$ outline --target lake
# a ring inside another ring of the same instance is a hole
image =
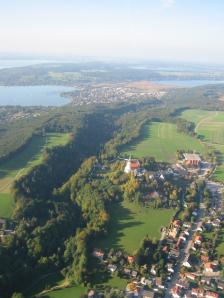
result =
[[[74,90],[73,88],[61,86],[14,86],[10,87],[4,86],[0,86],[0,106],[5,105],[10,105],[33,106],[61,106],[69,103],[71,101],[67,98],[62,97],[59,95],[63,92]]]

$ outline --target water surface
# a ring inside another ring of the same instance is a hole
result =
[[[67,104],[70,100],[59,95],[63,92],[74,90],[72,88],[61,86],[14,86],[10,87],[6,86],[0,86],[0,105],[9,105],[32,106],[61,106]]]

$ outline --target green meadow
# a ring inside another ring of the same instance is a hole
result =
[[[12,199],[10,193],[10,189],[13,182],[16,179],[27,172],[32,167],[41,163],[43,157],[43,153],[45,148],[51,148],[58,145],[63,145],[67,143],[69,139],[69,134],[57,133],[50,133],[45,136],[35,136],[27,146],[21,151],[17,153],[8,160],[5,161],[0,164],[0,217],[4,217],[6,218],[10,217],[13,208]]]
[[[93,244],[103,249],[108,250],[111,248],[118,249],[123,249],[129,253],[133,253],[137,249],[139,248],[141,242],[146,235],[150,236],[151,238],[160,239],[161,234],[159,229],[163,226],[168,226],[171,220],[175,213],[175,209],[155,209],[143,207],[133,203],[123,201],[122,203],[117,203],[116,205],[112,205],[110,212],[110,223],[108,233],[108,237],[103,238],[95,243]]]
[[[200,141],[195,138],[188,135],[177,132],[176,125],[171,123],[157,122],[153,122],[144,127],[140,137],[135,141],[124,147],[122,151],[123,154],[130,155],[137,158],[148,156],[152,156],[156,158],[157,161],[172,162],[176,162],[176,156],[177,150],[183,149],[186,150],[194,150],[201,153],[202,155],[205,154],[206,150],[204,145],[200,143]]]
[[[59,290],[53,291],[47,294],[47,296],[45,295],[42,297],[51,298],[73,298],[77,297],[78,298],[82,296],[80,295],[86,294],[86,290],[85,287],[78,285],[80,286],[76,286],[62,289],[63,290]]]
[[[202,142],[206,143],[211,149],[219,151],[221,155],[220,160],[222,164],[218,166],[213,176],[213,179],[219,181],[224,181],[224,112],[216,111],[192,110],[185,110],[181,116],[187,120],[194,122],[196,126],[195,130],[197,134],[201,137]]]

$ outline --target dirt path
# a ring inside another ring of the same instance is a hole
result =
[[[210,115],[203,118],[198,122],[195,128],[195,132],[197,133],[197,129],[198,130],[200,125],[208,119],[214,116],[215,115],[216,117],[218,113],[216,110],[215,114]]]

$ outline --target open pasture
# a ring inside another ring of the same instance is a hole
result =
[[[146,235],[152,238],[159,239],[161,238],[160,228],[163,226],[168,226],[171,220],[175,213],[175,209],[154,209],[150,208],[142,207],[136,204],[127,202],[123,202],[111,206],[110,214],[111,218],[109,229],[108,236],[98,241],[95,245],[100,248],[109,250],[110,248],[119,249],[123,249],[129,253],[133,253],[137,249],[139,248],[141,242]]]
[[[208,145],[211,149],[219,151],[221,155],[220,162],[221,160],[222,164],[218,166],[213,176],[214,179],[223,182],[224,180],[224,112],[218,111],[191,110],[186,110],[180,115],[187,120],[194,122],[196,126],[195,130],[197,134],[201,137],[202,141]]]
[[[142,131],[141,136],[135,141],[124,147],[121,154],[131,155],[133,157],[139,158],[147,156],[155,157],[156,161],[172,162],[176,162],[176,156],[177,150],[183,149],[186,150],[193,150],[202,154],[205,154],[205,147],[200,141],[195,138],[185,134],[177,132],[176,125],[171,123],[159,122],[153,122],[144,127]]]

